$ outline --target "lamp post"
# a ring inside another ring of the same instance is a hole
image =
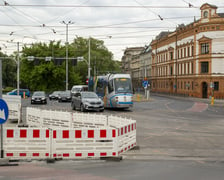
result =
[[[61,23],[66,25],[66,90],[68,90],[68,25],[73,24],[75,24],[73,22],[69,21],[68,22],[62,21]]]
[[[89,36],[88,47],[88,79],[90,79],[91,73],[91,69],[90,64],[91,58],[90,49],[91,51],[90,44],[90,38]]]
[[[19,50],[19,42],[17,42],[17,95],[20,95],[20,65]]]

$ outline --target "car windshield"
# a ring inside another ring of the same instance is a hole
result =
[[[92,92],[87,92],[89,93],[83,93],[82,96],[84,98],[98,98],[97,94],[96,94]]]
[[[56,95],[57,95],[61,92],[59,91],[55,91],[51,94]]]
[[[60,95],[69,96],[70,96],[70,92],[68,91],[64,91],[60,93]]]
[[[116,78],[114,81],[115,87],[115,91],[119,93],[128,93],[132,92],[131,81],[129,78]]]
[[[34,94],[32,95],[37,96],[45,96],[45,93],[43,92],[34,92]]]
[[[74,91],[80,92],[81,90],[81,88],[76,87],[71,89],[73,90],[71,91],[76,92]]]

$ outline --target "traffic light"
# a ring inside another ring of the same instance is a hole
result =
[[[77,58],[73,58],[72,61],[72,66],[76,66],[77,64]]]
[[[39,59],[38,58],[34,58],[34,66],[38,66],[40,63]]]
[[[64,58],[55,58],[54,60],[54,64],[59,66],[62,65]]]

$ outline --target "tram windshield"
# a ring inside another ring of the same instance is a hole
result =
[[[115,91],[117,93],[132,93],[131,79],[127,78],[116,78],[114,79]]]

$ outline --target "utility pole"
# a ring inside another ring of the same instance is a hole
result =
[[[17,95],[21,95],[19,94],[20,92],[20,65],[19,50],[19,42],[17,42]]]
[[[0,57],[0,99],[2,99],[2,60]],[[4,158],[3,141],[3,126],[1,123],[1,158]]]
[[[64,21],[61,22],[66,25],[66,90],[68,90],[68,25],[71,24],[75,24],[73,22],[69,21],[67,23]]]
[[[90,55],[91,57],[90,50],[91,50],[90,43],[90,39],[91,39],[89,36],[88,47],[88,79],[90,79],[91,73],[91,69],[90,64],[91,58]]]

